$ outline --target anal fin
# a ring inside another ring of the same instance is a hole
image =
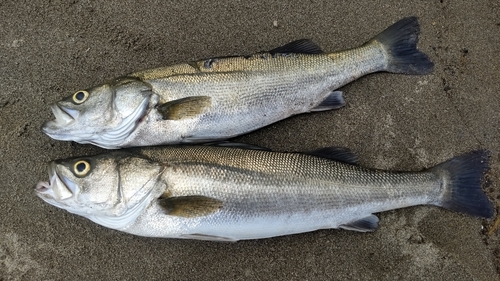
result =
[[[345,106],[345,102],[343,98],[343,92],[341,91],[333,91],[330,95],[325,98],[320,104],[310,110],[312,112],[319,111],[323,111],[341,108],[341,107]]]
[[[217,236],[213,235],[197,234],[185,234],[180,236],[180,238],[186,239],[203,240],[209,241],[226,242],[236,242],[237,240],[232,238]]]
[[[370,232],[375,231],[378,226],[379,221],[378,217],[372,214],[370,216],[345,224],[341,225],[338,227],[347,230],[349,230],[361,232]]]
[[[211,105],[211,97],[205,96],[193,96],[167,102],[157,107],[158,112],[161,114],[164,120],[178,120],[186,118],[191,118],[201,114],[207,110]]]

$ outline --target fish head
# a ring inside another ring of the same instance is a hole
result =
[[[134,130],[147,112],[152,93],[150,87],[145,83],[134,78],[120,78],[110,83],[101,85],[87,90],[80,90],[56,103],[51,106],[55,119],[47,122],[42,126],[42,131],[54,139],[82,143],[90,143],[104,148],[113,149],[118,147]]]
[[[89,157],[52,161],[48,166],[49,182],[40,181],[36,186],[35,191],[36,195],[46,202],[52,205],[78,215],[82,216],[107,227],[118,229],[125,227],[135,220],[156,195],[156,191],[163,186],[159,178],[163,170],[160,165],[148,159],[124,152],[114,152],[106,154]]]

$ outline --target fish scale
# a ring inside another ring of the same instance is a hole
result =
[[[224,228],[229,234],[243,226],[233,224],[235,219],[245,225],[252,225],[252,221],[258,218],[260,228],[278,229],[282,230],[306,220],[310,221],[309,228],[318,229],[327,225],[331,228],[336,228],[341,224],[337,219],[346,208],[355,210],[362,207],[363,212],[357,212],[357,217],[350,215],[350,222],[365,217],[372,213],[395,208],[428,203],[430,198],[438,197],[440,180],[434,173],[407,173],[403,174],[366,170],[356,166],[301,154],[292,154],[250,150],[225,150],[209,147],[200,147],[192,149],[177,148],[162,150],[163,154],[155,156],[155,160],[165,163],[173,163],[174,171],[168,170],[162,176],[172,196],[202,195],[224,201],[224,206],[220,212],[204,219],[197,228],[190,231],[214,235],[211,227]],[[163,216],[160,209],[153,217],[147,216],[146,221],[160,221],[173,219]],[[244,226],[243,233],[232,233],[234,235],[247,235],[249,230]],[[291,227],[290,233],[298,230]],[[167,225],[172,223],[166,222],[158,225]],[[165,232],[158,236],[169,236]],[[149,150],[150,155],[156,152]],[[129,231],[135,231],[132,226]]]

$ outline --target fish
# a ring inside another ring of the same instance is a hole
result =
[[[314,231],[321,229],[342,229],[364,232],[374,231],[378,226],[379,219],[374,213],[418,205],[432,205],[478,217],[490,218],[494,213],[491,203],[482,189],[483,176],[489,170],[489,152],[485,150],[474,151],[457,156],[434,167],[416,172],[396,172],[363,168],[356,164],[357,158],[349,149],[330,147],[303,153],[278,152],[267,150],[227,146],[183,146],[150,147],[139,151],[115,150],[100,155],[53,161],[49,165],[49,182],[41,181],[35,187],[35,194],[49,204],[88,219],[105,227],[140,236],[162,238],[194,239],[214,241],[232,241],[267,238]]]
[[[193,144],[226,140],[258,129],[297,114],[337,109],[345,105],[343,94],[338,88],[367,74],[382,71],[397,73],[421,75],[431,73],[434,65],[427,55],[416,49],[420,27],[416,17],[408,17],[397,22],[360,47],[333,53],[324,53],[318,45],[307,39],[298,40],[266,52],[260,52],[252,55],[212,58],[136,72],[112,80],[86,90],[80,90],[50,106],[55,118],[43,124],[40,130],[53,139],[94,145],[109,149],[160,145]]]

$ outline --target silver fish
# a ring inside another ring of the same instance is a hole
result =
[[[39,182],[35,189],[38,196],[48,203],[89,219],[103,226],[141,236],[228,241],[265,238],[331,228],[339,228],[363,232],[376,230],[379,220],[374,213],[416,205],[433,205],[479,217],[491,217],[493,213],[492,205],[481,189],[481,177],[488,169],[488,151],[477,151],[459,156],[422,172],[394,172],[365,169],[352,164],[353,157],[349,151],[333,148],[328,148],[308,153],[287,153],[229,147],[187,146],[183,147],[168,147],[144,150],[139,154],[122,151],[117,151],[93,157],[86,157],[52,162],[49,167],[50,182]]]
[[[93,144],[108,149],[166,144],[198,143],[231,138],[260,128],[296,114],[334,109],[344,106],[343,94],[336,89],[366,74],[381,71],[410,74],[426,74],[432,71],[433,64],[426,55],[416,49],[419,31],[418,18],[410,17],[399,21],[360,47],[335,53],[325,53],[315,44],[308,40],[299,40],[273,50],[248,56],[215,58],[165,67],[133,73],[87,90],[81,90],[51,106],[56,119],[45,123],[41,130],[54,139]]]

